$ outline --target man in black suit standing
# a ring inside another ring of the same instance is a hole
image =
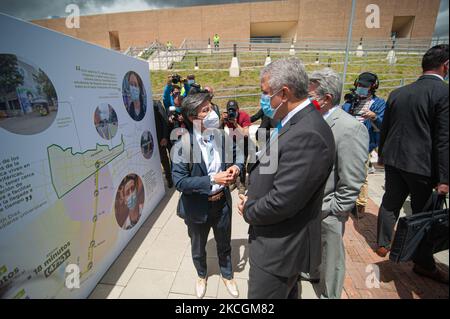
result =
[[[448,76],[449,68],[449,46],[446,44],[433,47],[423,57],[422,65],[424,73],[416,82],[396,90],[389,97],[382,130],[379,150],[380,156],[380,164],[384,164],[386,173],[385,192],[378,216],[378,245],[377,254],[384,257],[389,251],[393,235],[393,230],[401,209],[408,195],[411,195],[411,204],[413,213],[421,213],[435,186],[439,194],[444,195],[448,194],[449,144],[449,86],[443,79]],[[436,268],[433,253],[429,252],[426,257],[423,253],[416,254],[414,270],[415,272],[439,281],[449,282],[447,277]]]
[[[320,222],[316,222],[320,216],[325,185],[333,166],[335,151],[335,145],[333,135],[329,126],[308,98],[308,77],[303,64],[296,58],[275,61],[264,68],[261,74],[261,106],[266,116],[279,122],[276,129],[272,134],[266,149],[259,154],[257,162],[249,168],[249,187],[247,196],[241,195],[239,211],[250,226],[249,233],[249,251],[250,265],[248,298],[253,299],[275,299],[298,298],[296,294],[289,294],[294,290],[300,272],[309,272],[312,255],[321,251]]]
[[[154,112],[156,130],[160,156],[165,175],[169,189],[173,187],[173,183],[171,171],[171,165],[170,160],[168,154],[170,151],[170,138],[167,115],[162,104],[159,100],[153,100]]]

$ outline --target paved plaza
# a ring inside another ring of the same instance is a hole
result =
[[[180,196],[175,190],[167,190],[166,196],[106,273],[89,298],[125,298],[196,299],[194,289],[196,274],[191,257],[190,243],[185,224],[176,214],[177,201]],[[350,218],[346,225],[345,242],[347,261],[347,270],[344,287],[343,298],[347,299],[372,298],[406,299],[449,298],[448,285],[439,284],[415,274],[410,263],[402,264],[393,264],[386,258],[380,258],[373,251],[376,238],[376,224],[378,209],[383,195],[384,173],[382,169],[373,174],[369,175],[370,199],[365,215],[358,220]],[[247,243],[247,234],[248,226],[237,212],[238,195],[236,189],[233,193],[234,199],[232,233],[232,257],[235,275],[242,299],[247,298],[249,266]],[[230,298],[220,277],[215,242],[211,233],[207,245],[209,274],[206,298],[221,299]],[[315,287],[307,282],[302,282],[301,299],[317,299]],[[448,250],[436,255],[440,267],[448,268],[449,260]],[[404,207],[404,213],[409,213],[410,209],[408,201]],[[379,269],[379,283],[372,279]]]

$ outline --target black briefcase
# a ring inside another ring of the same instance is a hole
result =
[[[448,208],[444,209],[444,205],[446,206],[445,196],[440,196],[435,193],[434,192],[425,208],[426,212],[415,214],[414,215],[400,218],[397,227],[389,258],[392,261],[397,263],[410,261],[414,255],[417,248],[425,236],[433,237],[438,236],[446,236],[448,239],[448,232],[449,212]]]

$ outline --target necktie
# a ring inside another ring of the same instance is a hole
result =
[[[282,125],[281,121],[279,121],[271,136],[270,140],[272,141],[275,137],[277,137],[282,127]]]

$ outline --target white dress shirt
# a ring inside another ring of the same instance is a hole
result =
[[[202,157],[204,161],[207,168],[208,175],[212,182],[213,176],[221,172],[222,165],[222,161],[220,153],[217,149],[216,143],[215,143],[213,135],[209,137],[210,141],[205,141],[201,133],[194,130],[195,139],[196,139],[198,143],[202,153]],[[217,184],[213,185],[209,195],[213,195],[218,193],[224,189],[224,186]],[[209,161],[207,144],[212,143],[213,160],[208,164]]]
[[[335,106],[329,110],[324,114],[323,113],[323,118],[326,120],[339,106]]]
[[[282,119],[281,124],[283,128],[289,121],[292,117],[293,117],[299,112],[309,105],[312,102],[308,99],[305,100],[305,101],[301,103],[294,109],[285,116],[286,117]]]
[[[438,74],[433,74],[435,73],[431,74],[432,73],[426,75],[431,75],[437,77],[443,81],[445,81],[445,80],[442,76]]]

